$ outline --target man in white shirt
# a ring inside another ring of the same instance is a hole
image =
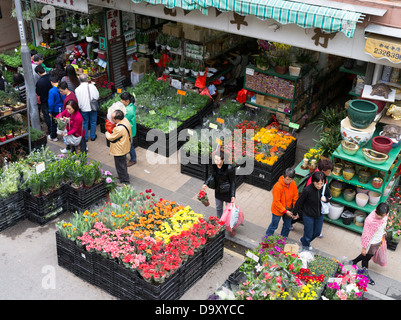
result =
[[[75,94],[78,101],[79,108],[83,118],[83,123],[85,130],[85,140],[88,141],[89,131],[88,125],[90,128],[90,137],[93,142],[97,137],[96,133],[97,117],[97,111],[92,111],[90,103],[91,99],[99,99],[99,93],[95,85],[91,83],[88,83],[88,74],[83,74],[79,76],[80,84],[75,90]]]

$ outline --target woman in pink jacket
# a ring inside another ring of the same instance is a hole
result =
[[[65,137],[71,135],[77,137],[81,137],[80,144],[76,146],[70,145],[71,151],[74,152],[86,151],[86,143],[84,138],[85,132],[83,125],[83,118],[79,110],[78,103],[74,100],[69,100],[66,105],[65,109],[61,113],[57,115],[57,118],[69,118],[69,122],[67,123],[66,130],[68,132],[64,132]],[[63,153],[68,153],[67,148],[59,150]]]
[[[368,273],[368,264],[370,260],[375,254],[379,248],[382,242],[383,235],[385,234],[385,229],[387,222],[387,215],[389,211],[389,207],[386,203],[382,202],[377,206],[375,210],[370,213],[364,222],[364,226],[361,239],[362,246],[362,250],[360,255],[354,259],[349,262],[353,265],[356,265],[360,261],[362,261],[362,267],[364,271],[364,275],[368,277],[370,286],[375,284],[375,283]]]

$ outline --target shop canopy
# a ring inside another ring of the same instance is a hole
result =
[[[131,0],[135,3],[145,2],[155,5],[159,4],[171,9],[177,7],[187,10],[199,10],[206,15],[208,7],[213,7],[220,11],[224,12],[231,11],[243,16],[250,15],[254,15],[262,20],[273,19],[282,24],[289,24],[293,23],[304,28],[320,28],[325,32],[329,33],[336,32],[343,32],[347,37],[352,38],[359,19],[365,17],[362,13],[349,10],[332,8],[323,6],[283,0]]]

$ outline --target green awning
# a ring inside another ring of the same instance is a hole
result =
[[[352,38],[358,21],[362,14],[358,12],[321,6],[283,0],[131,0],[135,3],[146,2],[155,5],[159,4],[171,9],[177,7],[187,10],[199,10],[206,15],[208,7],[213,7],[223,12],[231,11],[243,16],[250,15],[254,15],[262,20],[273,19],[282,24],[289,24],[293,23],[304,28],[320,28],[327,33],[338,32],[343,32],[347,37]]]

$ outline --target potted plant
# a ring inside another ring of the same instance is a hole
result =
[[[174,59],[173,63],[172,61],[172,66],[175,73],[178,74],[179,72],[179,63],[178,59]]]
[[[199,67],[199,74],[200,76],[204,76],[205,72],[205,66],[202,64],[200,64]]]
[[[90,25],[85,26],[85,28],[83,30],[87,42],[92,42],[95,35],[95,30],[94,26],[89,24]]]
[[[160,33],[157,38],[156,43],[157,41],[157,44],[161,46],[163,50],[166,48],[167,43],[168,39],[168,35],[161,33]]]
[[[199,63],[193,63],[191,67],[191,71],[193,76],[196,78],[198,76],[199,70],[200,68]]]
[[[5,129],[2,127],[0,127],[0,142],[5,142],[6,138]]]
[[[72,28],[71,33],[72,31],[72,36],[75,38],[77,38],[80,30],[81,29],[77,26],[73,27]]]
[[[173,61],[170,61],[166,63],[166,68],[167,68],[169,72],[173,72],[174,68],[173,65]]]
[[[155,52],[153,55],[154,62],[157,64],[158,63],[159,63],[161,57],[161,53],[159,52]]]
[[[274,58],[275,62],[275,66],[274,68],[275,72],[281,74],[285,74],[287,71],[289,63],[288,57],[286,55],[282,55]]]
[[[320,115],[315,121],[311,122],[311,124],[315,125],[314,131],[317,132],[325,132],[339,129],[342,120],[346,117],[347,111],[348,110],[343,109],[341,110],[338,105],[334,107],[328,107],[324,109],[321,110]]]
[[[170,37],[167,44],[168,46],[169,47],[173,49],[178,49],[180,42],[180,40],[178,38],[174,37]]]
[[[190,71],[192,67],[192,63],[190,61],[186,61],[184,64],[184,68],[185,74],[188,74]]]
[[[320,149],[322,157],[330,158],[332,154],[338,147],[341,142],[342,138],[340,130],[335,130],[333,131],[322,132],[320,135],[320,139],[318,140],[313,139],[316,143],[316,144],[315,148]]]
[[[269,62],[268,58],[262,55],[259,55],[256,59],[255,61],[258,68],[262,70],[268,70],[269,66]]]

